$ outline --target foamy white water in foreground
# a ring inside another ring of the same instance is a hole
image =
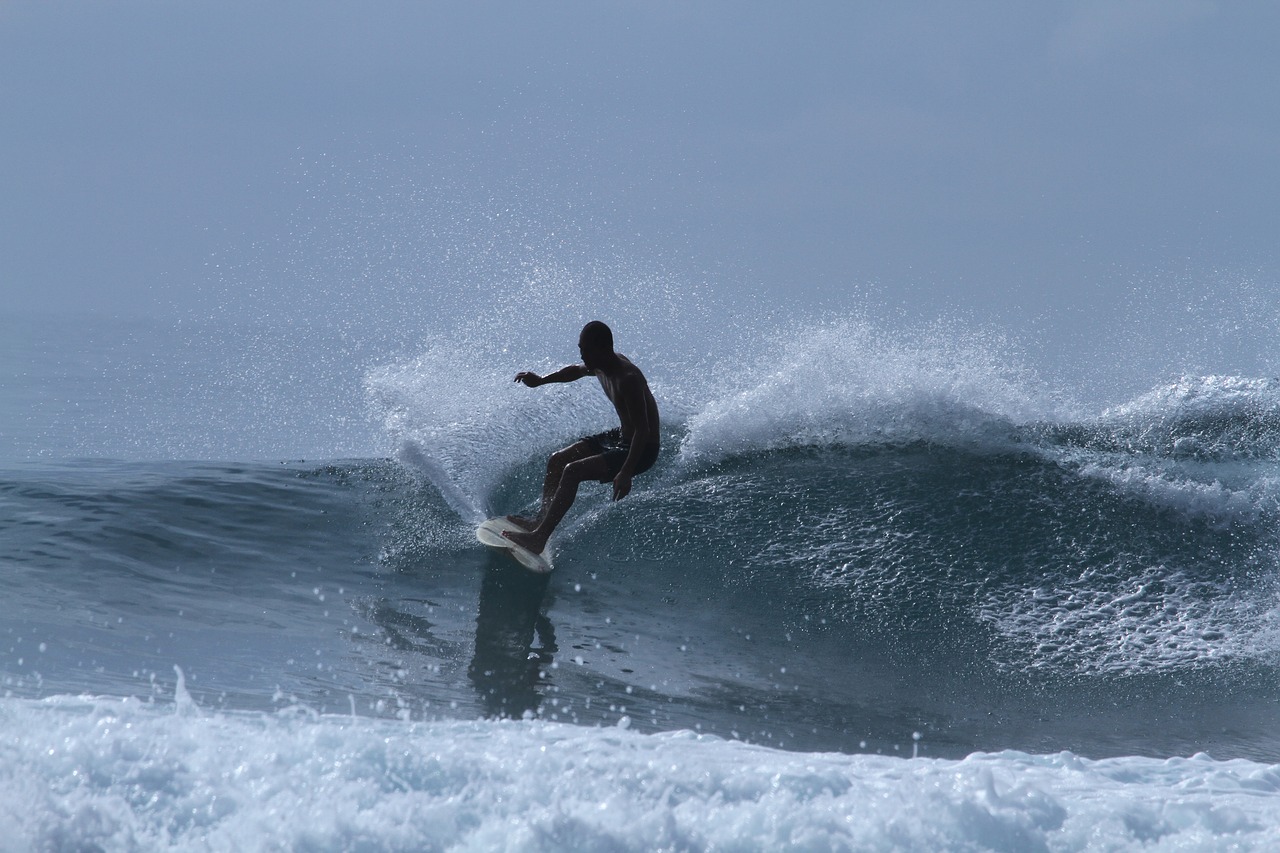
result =
[[[205,713],[180,691],[176,705],[70,697],[0,700],[0,849],[417,850],[1050,850],[1275,850],[1280,843],[1280,767],[1242,760],[1218,761],[1204,755],[1163,760],[1131,757],[1092,761],[1072,755],[975,754],[963,760],[785,752],[681,732],[645,736],[622,728],[592,729],[542,722],[414,722],[314,715],[301,709],[274,715]]]

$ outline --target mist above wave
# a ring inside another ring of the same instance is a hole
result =
[[[635,359],[646,372],[658,398],[669,438],[665,455],[688,464],[707,464],[730,455],[791,446],[927,442],[953,443],[1005,441],[1016,424],[1052,416],[1061,409],[998,336],[970,334],[940,327],[911,334],[887,333],[862,318],[849,317],[745,331],[727,343],[724,325],[706,334],[694,323],[677,345],[658,347],[639,330],[615,330],[619,350],[629,353],[624,333],[641,348]],[[460,347],[436,342],[414,360],[378,368],[367,375],[366,390],[376,415],[382,420],[400,458],[427,475],[465,514],[484,505],[489,492],[511,468],[579,435],[611,426],[616,417],[592,383],[529,390],[512,386],[510,377],[519,369],[553,369],[548,352],[564,352],[566,364],[577,357],[569,348],[577,333],[566,328],[536,338],[546,350],[535,357],[528,336],[507,331],[500,340],[520,343]],[[680,329],[665,328],[657,339],[671,342]]]

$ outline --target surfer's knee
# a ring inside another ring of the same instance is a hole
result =
[[[590,453],[590,447],[584,442],[579,442],[554,452],[549,456],[547,465],[548,471],[563,471],[574,462],[582,459],[586,454]]]
[[[572,483],[575,488],[579,484],[586,481],[599,481],[608,472],[608,465],[602,455],[593,455],[570,463],[565,469],[562,476],[564,480]]]
[[[570,447],[554,452],[548,457],[547,468],[549,472],[564,470],[569,463],[573,461],[573,457],[570,451]]]

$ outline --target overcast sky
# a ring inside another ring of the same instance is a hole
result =
[[[583,246],[617,251],[714,286],[837,306],[850,291],[883,306],[909,306],[924,316],[960,311],[1022,327],[1039,317],[1091,314],[1131,300],[1135,289],[1182,299],[1230,298],[1241,287],[1262,304],[1275,297],[1280,211],[1280,4],[1139,0],[1091,2],[370,2],[3,0],[0,17],[0,273],[10,310],[85,310],[166,315],[201,309],[215,278],[225,297],[241,273],[210,272],[224,263],[263,275],[306,254],[319,269],[337,231],[361,229],[368,279],[394,277],[423,288],[449,263],[476,270],[475,247],[523,237],[492,225],[503,211],[575,233]],[[339,284],[319,273],[306,279],[314,303]]]

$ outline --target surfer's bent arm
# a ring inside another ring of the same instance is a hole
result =
[[[531,388],[550,383],[561,383],[575,381],[591,374],[590,370],[581,364],[567,366],[546,376],[540,376],[535,373],[527,371],[518,373],[514,378],[515,382],[522,383]]]

